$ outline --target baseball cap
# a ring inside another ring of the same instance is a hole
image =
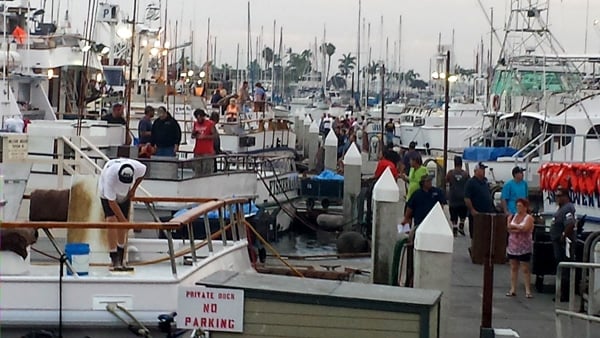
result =
[[[526,170],[525,169],[518,166],[517,166],[512,169],[512,174],[513,176],[517,174],[518,173],[522,173]]]
[[[133,182],[134,172],[133,166],[129,164],[122,164],[120,168],[118,174],[120,182],[127,184],[129,184]]]
[[[482,162],[479,162],[476,167],[475,169],[485,169],[489,167]]]

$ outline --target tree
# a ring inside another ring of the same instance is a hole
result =
[[[303,75],[310,71],[312,66],[308,54],[302,53],[303,54],[291,53],[287,63],[287,69],[288,78],[292,80],[297,81],[301,79]]]
[[[274,51],[269,47],[265,47],[262,52],[262,58],[265,60],[266,64],[266,65],[267,70],[272,62],[273,62],[274,58]]]
[[[340,75],[347,77],[351,72],[354,68],[356,64],[356,57],[352,56],[351,53],[347,53],[349,54],[343,54],[341,58],[338,60],[340,63],[338,67],[339,71],[340,71]]]
[[[326,78],[329,78],[330,67],[331,63],[331,57],[335,54],[336,48],[332,43],[326,43],[328,42],[324,43],[320,46],[320,52],[328,57],[328,62],[326,74]]]
[[[370,61],[372,62],[366,66],[366,72],[371,76],[371,80],[375,80],[379,69],[379,64],[374,61]]]
[[[346,89],[347,84],[346,81],[345,75],[344,77],[341,73],[337,73],[333,75],[330,80],[330,85],[339,90],[342,89]]]

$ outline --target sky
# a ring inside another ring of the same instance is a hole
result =
[[[421,74],[429,73],[430,60],[435,54],[440,32],[442,44],[451,45],[453,29],[455,33],[455,40],[453,62],[465,68],[474,68],[475,51],[482,38],[488,48],[490,36],[490,26],[477,0],[362,0],[362,15],[371,26],[369,43],[372,59],[386,59],[386,37],[389,41],[387,68],[398,68],[399,62],[403,70],[414,69]],[[276,20],[278,45],[280,27],[283,26],[283,42],[285,46],[299,52],[313,45],[315,40],[320,44],[326,30],[326,40],[336,45],[336,53],[332,58],[336,65],[343,53],[357,55],[358,0],[250,0],[253,43],[253,50],[262,26],[264,45],[273,45],[273,20]],[[189,37],[190,26],[194,31],[194,54],[203,56],[201,63],[206,57],[207,20],[211,20],[211,36],[217,37],[217,63],[235,65],[237,44],[241,44],[241,66],[245,65],[247,26],[247,0],[161,0],[163,6],[168,6],[168,18],[172,40],[176,20],[179,24],[179,36]],[[550,7],[550,29],[568,53],[584,53],[586,21],[588,19],[588,40],[587,51],[600,54],[600,25],[593,25],[595,19],[600,19],[600,0],[548,0]],[[61,14],[67,6],[71,11],[73,29],[83,31],[88,0],[55,0],[56,4],[61,3]],[[487,12],[493,6],[496,29],[503,30],[510,0],[480,0]],[[132,12],[134,0],[114,0],[109,2],[120,5],[125,15]],[[399,40],[399,19],[402,15],[402,47],[399,59],[393,47]],[[367,42],[362,40],[361,62],[364,66],[367,56]],[[138,0],[139,5],[142,10],[151,2],[158,4],[159,0]],[[536,4],[547,0],[530,0]],[[499,46],[495,41],[494,50],[498,50]]]

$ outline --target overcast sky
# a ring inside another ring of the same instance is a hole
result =
[[[472,68],[474,64],[474,51],[482,38],[488,46],[490,28],[477,0],[362,0],[363,17],[372,24],[370,44],[373,58],[385,57],[385,38],[389,37],[389,66],[394,65],[394,44],[399,38],[399,17],[402,16],[402,65],[404,69],[414,68],[423,75],[429,71],[429,60],[435,52],[438,41],[438,33],[442,32],[442,44],[451,44],[451,29],[455,29],[455,61],[463,67]],[[326,39],[337,47],[335,65],[343,53],[357,54],[358,0],[250,0],[253,42],[264,27],[264,43],[272,46],[273,34],[273,20],[277,21],[277,30],[283,24],[284,44],[297,52],[309,47],[316,37],[319,44],[322,40],[324,24],[326,28]],[[195,55],[206,54],[207,19],[211,17],[211,36],[217,36],[218,63],[235,64],[237,43],[246,50],[247,0],[162,0],[162,5],[168,4],[169,20],[174,28],[175,20],[185,28],[182,34],[188,37],[190,24],[195,28]],[[584,47],[586,5],[589,1],[589,25],[588,52],[600,53],[600,25],[593,26],[594,19],[600,19],[600,0],[550,0],[550,29],[569,53],[583,53]],[[71,8],[73,27],[82,30],[88,1],[78,0],[62,0],[62,11],[67,5]],[[487,11],[494,6],[496,29],[503,29],[510,0],[481,0]],[[131,12],[133,0],[113,0],[126,12]],[[140,8],[144,9],[148,3],[160,1],[139,0]],[[381,42],[381,18],[383,14],[383,46]],[[363,47],[361,64],[368,57]],[[242,62],[246,60],[244,51]]]

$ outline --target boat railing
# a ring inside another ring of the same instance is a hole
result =
[[[580,134],[558,133],[546,134],[549,135],[536,145],[535,141],[536,139],[540,140],[545,134],[541,134],[525,146],[520,149],[527,152],[528,147],[535,146],[524,155],[522,157],[527,160],[538,157],[541,152],[544,155],[549,155],[549,161],[574,162],[585,162],[587,159],[587,143],[586,141],[589,135]],[[560,156],[556,151],[567,148],[568,152],[564,152],[564,156]],[[581,147],[581,156],[576,156],[576,153],[579,153],[577,147]],[[519,157],[516,153],[513,157]],[[577,140],[581,140],[581,142],[576,142]]]
[[[541,138],[542,138],[543,134],[540,134],[530,141],[524,146],[519,149],[516,153],[512,155],[513,158],[522,157],[526,159],[528,159],[533,155],[537,153],[542,145],[546,144],[547,141],[553,137],[551,136],[550,136],[536,146],[536,142],[537,144]],[[529,148],[534,147],[533,149],[529,151],[528,150]],[[524,151],[528,151],[525,155],[522,154],[526,152]]]
[[[600,324],[600,286],[597,278],[600,271],[600,263],[561,262],[558,266],[556,277],[555,306],[555,313],[558,331],[578,328],[578,333],[586,332],[585,335],[578,335],[573,332],[558,332],[558,337],[595,337],[597,333],[597,329]],[[568,278],[568,303],[566,307],[558,301],[561,297],[562,285]],[[571,321],[576,319],[580,321],[585,325],[576,325]],[[561,325],[561,318],[567,319],[566,325]],[[581,282],[578,282],[577,278],[581,278]],[[580,297],[575,297],[577,293]]]
[[[54,248],[61,257],[65,255],[52,233],[51,229],[132,229],[136,230],[155,229],[163,232],[167,240],[168,250],[168,256],[164,260],[170,261],[171,271],[174,277],[178,276],[176,259],[189,253],[193,264],[199,262],[196,252],[204,246],[208,247],[209,257],[215,253],[214,240],[220,237],[223,248],[232,245],[237,242],[245,240],[247,235],[244,206],[251,201],[247,198],[215,199],[171,197],[135,197],[131,200],[145,203],[154,219],[154,222],[68,222],[28,221],[1,222],[0,228],[34,228],[43,230]],[[154,202],[174,202],[203,203],[198,206],[188,210],[182,214],[165,222],[161,221],[154,209]],[[190,248],[183,251],[175,252],[173,237],[171,232],[179,229],[187,226]],[[192,223],[200,218],[204,221],[206,237],[202,242],[196,243],[194,236],[194,229]],[[208,214],[216,211],[218,215],[219,230],[213,234],[210,227]],[[77,273],[67,261],[66,266],[76,278]],[[227,231],[231,232],[231,244],[227,238]],[[164,261],[158,260],[151,263]],[[225,223],[228,218],[229,224]]]

